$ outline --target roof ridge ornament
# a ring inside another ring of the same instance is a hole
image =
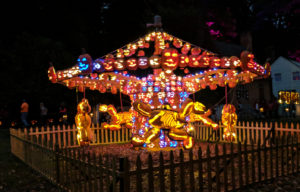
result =
[[[149,27],[154,27],[155,29],[155,31],[159,31],[162,30],[162,25],[161,16],[159,15],[155,15],[154,18],[154,23],[147,23],[146,25],[147,29]]]

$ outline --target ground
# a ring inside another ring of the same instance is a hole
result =
[[[9,192],[24,192],[45,191],[49,192],[54,191],[58,191],[58,189],[47,180],[43,177],[38,174],[26,165],[20,160],[10,153],[10,146],[9,133],[8,129],[1,129],[0,132],[0,187],[0,191]]]
[[[10,152],[9,131],[6,129],[2,129],[0,132],[0,167],[1,171],[0,174],[0,191],[18,192],[21,191],[31,192],[36,191],[57,191],[59,190],[46,179],[41,176],[31,169],[21,161],[11,154]],[[295,192],[300,191],[300,174],[296,175],[283,177],[278,178],[273,181],[270,181],[264,184],[256,184],[252,186],[238,191],[242,192],[252,192],[256,191],[261,192]]]

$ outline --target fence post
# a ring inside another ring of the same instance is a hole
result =
[[[60,180],[60,174],[59,159],[59,147],[56,143],[55,145],[55,156],[56,170],[56,183],[59,184]]]

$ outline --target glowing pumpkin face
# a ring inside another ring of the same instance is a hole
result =
[[[77,58],[79,69],[80,71],[86,73],[91,73],[92,71],[92,59],[90,55],[88,54],[84,54],[80,55],[78,59]]]
[[[253,61],[254,57],[254,55],[247,51],[243,51],[241,54],[242,69],[245,70],[249,69],[253,69],[254,68],[254,64],[255,62]]]
[[[104,61],[100,59],[96,59],[93,64],[93,71],[96,72],[102,72],[104,69],[103,62]]]
[[[207,68],[205,67],[209,67],[210,63],[210,57],[206,56],[201,56],[199,60],[200,63],[200,67]]]
[[[167,70],[175,70],[177,68],[179,59],[178,51],[177,50],[172,48],[167,48],[169,49],[165,49],[162,53],[162,67]]]
[[[189,61],[189,57],[187,55],[181,54],[179,57],[179,67],[182,68],[186,67],[188,65]]]
[[[148,68],[148,58],[146,57],[140,57],[138,60],[138,66],[140,69],[144,69]]]
[[[215,68],[220,67],[220,58],[216,57],[212,57],[210,60],[210,68]]]
[[[125,66],[124,59],[117,59],[114,63],[114,68],[120,71],[125,69]]]
[[[199,56],[195,55],[190,55],[189,58],[189,66],[192,67],[200,67]]]
[[[108,58],[109,59],[105,59],[103,63],[104,69],[107,71],[113,71],[114,68],[113,67],[114,59]]]
[[[233,56],[229,58],[231,68],[234,68],[241,67],[241,61],[239,60],[240,59],[234,56]]]
[[[132,70],[136,70],[138,66],[137,64],[137,60],[135,58],[131,58],[126,61],[126,65],[127,69]]]
[[[149,63],[152,68],[159,68],[161,64],[161,57],[157,56],[151,56],[149,59]]]
[[[231,63],[229,59],[226,57],[222,57],[224,58],[221,58],[220,62],[221,68],[230,68],[231,67]]]

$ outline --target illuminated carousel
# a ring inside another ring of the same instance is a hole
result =
[[[71,68],[55,72],[54,67],[50,67],[48,73],[49,79],[54,83],[60,83],[70,88],[78,88],[82,93],[86,89],[94,90],[103,93],[110,92],[114,95],[118,93],[128,95],[132,105],[130,111],[118,112],[113,105],[107,104],[99,106],[99,111],[109,113],[112,117],[110,122],[102,124],[103,129],[117,130],[123,127],[132,129],[132,145],[137,148],[146,148],[150,150],[157,150],[181,147],[188,149],[192,147],[194,142],[190,132],[193,128],[192,123],[198,121],[218,130],[218,125],[209,118],[211,112],[201,103],[190,99],[189,95],[204,89],[216,90],[218,86],[233,88],[239,83],[243,84],[250,83],[257,78],[264,78],[269,76],[270,70],[270,64],[262,66],[255,62],[254,55],[247,51],[242,52],[240,58],[235,56],[229,57],[222,57],[160,30],[156,30],[108,54],[94,60],[87,54],[80,55],[77,63]],[[78,113],[75,120],[78,131],[78,141],[80,145],[87,145],[91,139],[90,127],[91,121],[88,114],[90,107],[85,97],[78,105]],[[236,137],[234,127],[237,120],[234,106],[226,103],[222,112],[222,122],[225,127],[223,137],[229,141],[234,141]]]

